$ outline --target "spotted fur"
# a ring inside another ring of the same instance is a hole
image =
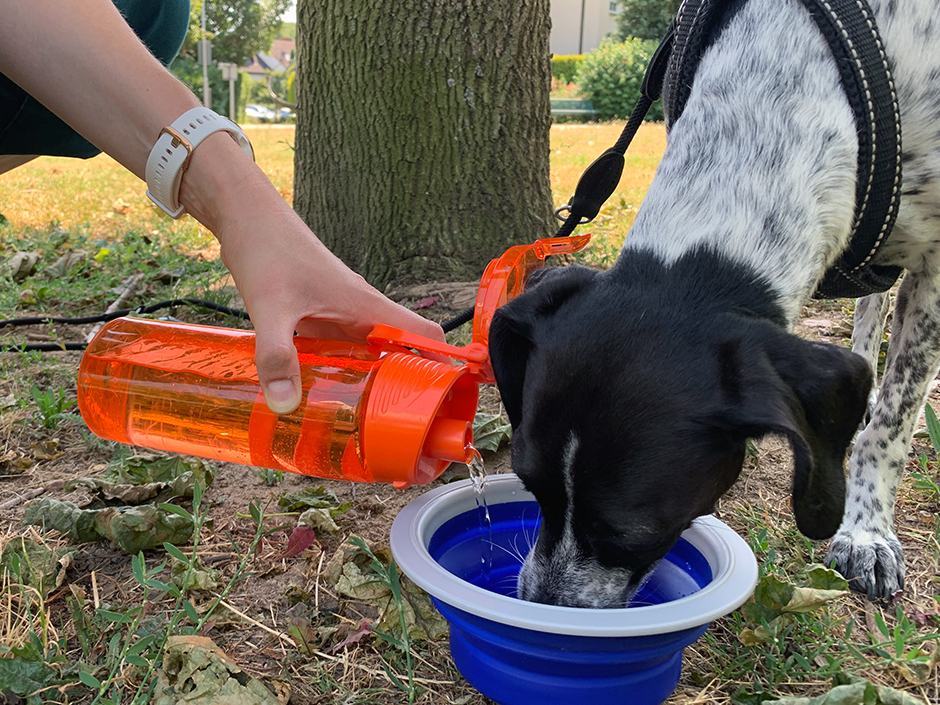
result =
[[[854,120],[829,48],[801,4],[794,0],[747,0],[702,58],[682,115],[673,124],[662,161],[615,267],[603,274],[570,267],[551,276],[497,313],[491,333],[491,352],[498,383],[515,428],[513,466],[542,505],[546,526],[524,566],[520,583],[523,597],[560,604],[620,606],[690,521],[708,511],[741,470],[744,439],[774,433],[788,436],[795,451],[794,508],[800,530],[814,538],[832,538],[829,555],[854,588],[885,599],[903,587],[903,553],[893,528],[895,498],[916,421],[940,362],[940,17],[936,0],[870,0],[890,63],[898,97],[903,129],[903,184],[896,226],[875,263],[906,268],[893,313],[891,344],[879,392],[871,388],[890,298],[882,293],[857,301],[853,353],[797,339],[789,333],[824,273],[846,247],[853,222],[858,147]],[[842,467],[855,427],[868,420],[853,447],[847,483]]]

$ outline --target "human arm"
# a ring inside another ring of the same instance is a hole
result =
[[[256,327],[258,373],[270,407],[281,414],[294,409],[300,401],[299,367],[291,339],[294,331],[307,336],[362,340],[375,323],[387,323],[442,341],[441,327],[389,301],[330,253],[291,209],[263,173],[226,133],[216,133],[207,138],[194,152],[180,189],[180,202],[219,239],[223,261],[230,270]],[[109,0],[0,0],[0,70],[98,147],[143,179],[148,156],[162,128],[190,109],[199,106],[199,100],[155,59],[131,30]]]

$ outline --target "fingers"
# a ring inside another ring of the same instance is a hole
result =
[[[384,317],[375,322],[382,323],[406,330],[440,342],[446,342],[444,333],[440,325],[423,317],[418,314],[387,299],[389,305],[384,312]]]
[[[256,328],[256,347],[255,358],[258,375],[267,405],[275,414],[286,414],[292,412],[299,406],[301,399],[301,385],[300,370],[297,352],[293,342],[293,326],[281,326],[277,328],[266,328],[272,323],[261,320]]]

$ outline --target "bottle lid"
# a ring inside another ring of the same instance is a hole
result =
[[[471,427],[476,410],[479,390],[478,379],[467,365],[455,366],[407,353],[390,353],[379,367],[372,385],[361,421],[361,455],[364,466],[374,481],[391,483],[400,488],[416,484],[425,484],[435,479],[453,462],[469,462],[471,455],[472,432]]]

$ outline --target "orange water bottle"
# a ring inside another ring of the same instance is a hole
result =
[[[388,482],[400,487],[431,482],[452,462],[469,462],[481,367],[487,357],[482,345],[461,356],[471,363],[457,366],[425,358],[411,351],[410,347],[446,353],[457,349],[385,326],[377,326],[367,344],[294,337],[301,368],[302,404],[291,414],[276,415],[266,407],[254,363],[255,335],[249,331],[121,317],[105,325],[86,348],[78,375],[78,405],[89,428],[102,438],[143,447],[333,479],[367,482]]]

